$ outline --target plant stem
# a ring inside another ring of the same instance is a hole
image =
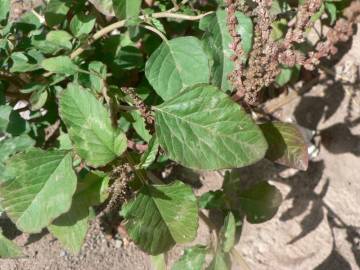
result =
[[[114,23],[107,26],[97,32],[80,47],[70,54],[70,58],[73,59],[80,55],[81,54],[91,45],[96,41],[102,37],[106,35],[119,28],[121,28],[125,26],[126,22],[126,20],[122,20]],[[152,18],[170,18],[182,20],[187,20],[194,21],[199,20],[214,12],[207,12],[207,13],[195,16],[192,16],[184,14],[178,14],[174,13],[173,14],[174,10],[169,11],[150,14]],[[145,18],[149,16],[140,15],[138,19],[144,20]]]
[[[148,25],[139,25],[142,27],[145,29],[146,29],[158,35],[163,41],[167,43],[168,41],[167,37],[160,31],[153,27]]]

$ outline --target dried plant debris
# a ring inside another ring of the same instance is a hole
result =
[[[360,5],[358,1],[354,1],[344,12],[344,17],[337,20],[335,26],[329,30],[324,39],[317,43],[313,50],[305,53],[298,47],[306,42],[306,35],[316,22],[313,16],[321,16],[324,3],[322,0],[305,0],[298,8],[296,15],[288,21],[286,26],[287,30],[283,38],[275,41],[271,35],[273,28],[273,23],[277,20],[276,16],[272,15],[271,10],[273,4],[273,0],[257,0],[251,1],[225,0],[228,16],[228,28],[229,32],[233,38],[233,42],[230,46],[234,53],[231,59],[235,62],[235,67],[232,73],[229,74],[229,79],[233,86],[235,92],[234,99],[248,105],[255,106],[261,101],[261,91],[275,82],[276,78],[279,74],[282,66],[291,67],[298,65],[303,66],[305,69],[312,70],[320,63],[320,59],[337,53],[336,43],[341,42],[345,42],[353,35],[353,25],[359,21],[359,15]],[[242,12],[250,15],[255,25],[255,29],[253,47],[247,62],[243,61],[243,51],[241,47],[241,38],[237,30],[238,24],[236,12]],[[250,8],[248,2],[257,4],[255,8]]]

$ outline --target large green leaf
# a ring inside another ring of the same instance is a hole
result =
[[[120,19],[124,19],[134,17],[138,15],[139,14],[142,0],[111,0],[113,1],[113,5],[116,16]]]
[[[49,231],[56,237],[57,237],[64,247],[70,252],[74,254],[79,252],[85,239],[88,228],[89,216],[89,207],[100,204],[100,203],[104,202],[108,195],[107,191],[108,187],[109,179],[103,172],[90,172],[79,182],[77,190],[73,198],[72,206],[68,212],[55,219],[53,223],[48,226]]]
[[[197,38],[188,36],[189,37],[180,37],[163,43],[159,47],[151,56],[147,62],[145,69],[145,73],[147,78],[159,96],[161,96],[164,100],[168,100],[178,94],[183,88],[199,83],[208,83],[210,78],[210,71],[208,58],[200,42]]]
[[[282,196],[279,190],[274,186],[264,181],[259,183],[244,191],[239,194],[239,199],[240,207],[246,212],[247,220],[251,223],[259,223],[264,222],[272,218],[276,213],[282,201]]]
[[[45,151],[38,149],[34,149],[26,153],[15,155],[6,164],[6,179],[2,179],[0,187],[0,193],[2,200],[1,204],[10,218],[21,231],[32,233],[38,233],[54,219],[69,210],[71,204],[71,200],[76,188],[76,176],[72,168],[72,161],[71,154],[66,151]]]
[[[154,108],[156,121],[156,133],[159,139],[159,143],[166,152],[170,158],[187,167],[197,169],[213,170],[227,168],[242,167],[253,163],[263,158],[267,149],[267,144],[263,136],[261,131],[246,112],[226,95],[215,87],[207,85],[197,85],[187,89],[172,99]]]
[[[110,118],[110,114],[103,105],[90,92],[78,85],[74,84],[69,84],[60,99],[60,113],[63,120],[68,129],[70,137],[79,155],[91,165],[96,166],[103,166],[110,162],[123,153],[127,147],[127,141],[123,132],[119,129],[113,128]]]
[[[176,243],[185,243],[193,240],[196,236],[198,225],[198,209],[196,199],[190,187],[179,181],[176,181],[168,185],[159,185],[151,186],[147,185],[141,188],[136,198],[124,205],[120,213],[127,220],[126,227],[130,236],[134,241],[141,248],[152,255],[156,255],[166,251]]]
[[[14,258],[19,257],[23,254],[22,253],[21,249],[3,235],[1,231],[0,234],[0,258]]]
[[[205,262],[205,257],[207,253],[207,248],[204,246],[198,245],[193,247],[185,249],[184,252],[183,256],[173,265],[172,270],[199,270],[203,269],[203,266]]]
[[[308,157],[307,144],[302,134],[296,125],[290,123],[274,122],[271,122],[260,125],[261,128],[269,145],[269,148],[266,154],[266,158],[283,165],[301,170],[307,170],[308,164]]]

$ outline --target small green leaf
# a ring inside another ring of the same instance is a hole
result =
[[[137,16],[140,12],[140,9],[142,0],[112,0],[114,9],[116,15],[120,20],[129,18]]]
[[[11,4],[10,0],[0,0],[0,23],[2,23],[2,21],[7,20],[9,12],[10,12],[10,8]]]
[[[231,268],[231,259],[229,254],[228,253],[224,253],[221,249],[218,248],[215,254],[215,256],[207,269],[208,270],[230,270]]]
[[[45,12],[45,19],[48,26],[51,27],[62,23],[66,18],[67,13],[70,9],[70,1],[66,0],[50,0],[47,4]]]
[[[9,258],[15,258],[19,257],[23,255],[21,249],[3,235],[1,231],[0,234],[0,258],[4,258],[2,259]],[[0,0],[1,3],[2,0]],[[1,9],[1,4],[0,7]]]
[[[159,143],[166,152],[170,158],[187,167],[195,169],[212,170],[247,166],[256,162],[263,158],[267,149],[267,144],[259,127],[255,124],[247,113],[243,110],[241,106],[232,101],[227,95],[215,87],[208,85],[197,85],[187,89],[172,99],[154,108],[155,112],[156,126],[156,133],[159,139]]]
[[[33,93],[32,94],[29,100],[29,101],[31,105],[31,110],[34,111],[41,109],[45,104],[47,100],[48,96],[48,92],[46,90],[44,91],[37,91]]]
[[[139,111],[131,111],[130,113],[134,120],[134,122],[132,122],[132,125],[136,132],[141,138],[147,142],[149,142],[152,137],[149,131],[147,130],[145,121],[143,117],[141,115]]]
[[[238,32],[241,37],[241,45],[245,55],[249,54],[251,52],[253,45],[253,38],[254,32],[252,19],[241,12],[236,12],[236,17],[238,21]],[[246,56],[244,60],[246,60]]]
[[[153,256],[150,256],[152,269],[157,270],[167,270],[166,266],[166,262],[164,253],[161,254]]]
[[[71,154],[65,151],[45,151],[38,149],[34,149],[25,153],[13,156],[6,164],[6,178],[1,180],[0,190],[0,194],[3,199],[1,203],[7,214],[21,231],[31,233],[38,233],[54,219],[64,213],[68,211],[71,205],[71,199],[75,191],[77,179],[72,167],[72,161]]]
[[[27,122],[22,118],[21,117],[18,112],[14,111],[12,107],[7,105],[2,105],[4,106],[0,106],[0,132],[3,133],[11,134],[13,136],[18,136],[28,131],[29,131],[29,126]]]
[[[332,25],[336,22],[337,18],[337,8],[335,4],[331,2],[325,2],[325,7],[330,19],[330,24]]]
[[[56,52],[57,50],[64,49],[70,50],[72,49],[72,45],[71,40],[73,38],[68,32],[61,30],[54,30],[56,31],[51,31],[47,34],[46,39],[47,46],[49,46],[49,43],[51,43],[50,47],[51,46],[55,47],[54,48],[53,52]]]
[[[158,139],[156,135],[154,135],[149,142],[148,147],[148,148],[143,154],[140,159],[140,162],[138,166],[141,169],[145,169],[149,167],[155,160],[158,152],[159,144]]]
[[[79,252],[85,239],[86,234],[89,226],[88,225],[90,215],[89,208],[105,201],[108,196],[107,189],[108,191],[109,178],[103,172],[89,172],[84,178],[80,180],[75,194],[73,198],[72,205],[68,212],[55,219],[53,223],[48,226],[49,231],[57,238],[68,251],[74,254]]]
[[[198,209],[196,199],[190,187],[179,181],[176,181],[168,185],[159,185],[151,186],[147,185],[140,189],[135,199],[132,200],[122,207],[121,214],[127,220],[126,227],[130,236],[140,248],[153,255],[162,253],[170,249],[176,243],[184,243],[192,241],[196,236],[198,225]]]
[[[55,73],[63,74],[68,75],[73,75],[79,71],[79,69],[77,65],[73,63],[71,59],[67,56],[58,56],[56,57],[48,58],[42,61],[41,66],[46,70]]]
[[[205,257],[207,253],[207,248],[204,246],[198,245],[193,247],[185,249],[184,253],[180,259],[173,265],[172,270],[202,270],[205,262]]]
[[[288,28],[288,23],[286,19],[282,18],[282,19],[272,22],[272,28],[271,37],[273,41],[277,41],[282,39],[284,38]]]
[[[113,3],[112,0],[89,0],[89,2],[93,4],[96,9],[103,14],[107,16],[112,16],[116,15],[114,13]]]
[[[290,68],[291,67],[283,67],[282,66],[281,71],[276,78],[276,82],[280,88],[284,86],[295,78],[300,72],[300,66],[298,65],[295,66]]]
[[[86,15],[82,13],[77,13],[72,19],[70,23],[70,29],[73,35],[78,38],[85,36],[87,36],[93,29],[95,25],[96,19],[97,18],[93,15]]]
[[[269,123],[271,122],[260,125],[262,130],[269,145],[269,148],[266,154],[266,158],[271,160],[282,165],[294,168],[301,170],[307,170],[308,164],[308,155],[307,144],[302,134],[296,125],[289,123],[275,122]]]
[[[224,224],[221,230],[220,235],[222,250],[227,253],[231,251],[235,244],[236,223],[234,216],[231,211],[225,218]]]
[[[276,213],[280,205],[282,200],[282,196],[279,190],[275,186],[271,185],[266,182],[261,182],[254,185],[249,189],[244,191],[239,194],[240,207],[246,212],[247,220],[251,223],[261,223],[266,221],[272,218]]]
[[[201,43],[197,38],[188,36],[176,38],[167,42],[163,42],[158,49],[154,52],[146,63],[145,72],[147,78],[159,96],[161,96],[164,100],[168,100],[176,95],[183,89],[188,86],[199,83],[205,83],[209,82],[210,76],[209,64],[207,56],[201,45]]]
[[[119,129],[113,128],[110,118],[110,114],[102,104],[87,90],[76,84],[69,84],[60,99],[60,114],[68,130],[71,139],[79,156],[86,160],[89,165],[96,166],[103,166],[110,162],[123,153],[127,147],[127,141],[123,132]]]
[[[234,62],[229,58],[232,56],[233,52],[230,47],[232,42],[232,38],[228,32],[227,21],[227,14],[225,10],[220,9],[214,14],[212,14],[203,18],[200,23],[200,29],[206,32],[203,38],[203,41],[207,50],[211,56],[213,61],[212,70],[211,69],[212,77],[212,83],[220,88],[221,90],[226,91],[231,90],[231,86],[228,80],[228,76],[230,72],[234,69]]]
[[[220,190],[216,190],[218,191],[210,191],[203,194],[201,196],[198,200],[199,207],[205,209],[222,209],[225,207],[224,202],[224,193]]]
[[[10,69],[10,72],[27,72],[36,70],[41,68],[39,64],[34,61],[30,62],[29,56],[22,52],[15,52],[11,55],[11,59],[13,63]]]
[[[102,63],[103,62],[97,61],[91,61],[88,67],[90,73],[91,73],[90,77],[91,87],[94,90],[99,93],[101,93],[105,86],[105,84],[107,73],[107,66]]]
[[[17,137],[9,138],[0,141],[0,162],[5,162],[10,156],[15,154],[18,152],[22,152],[28,150],[33,146],[34,146],[35,142],[31,137],[25,134],[24,134]]]

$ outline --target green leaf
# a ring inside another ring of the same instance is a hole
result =
[[[46,39],[46,45],[49,46],[49,42],[51,47],[54,47],[53,52],[56,52],[57,50],[64,49],[70,50],[72,49],[72,45],[71,41],[72,37],[68,32],[61,30],[57,30],[55,31],[51,31],[47,34]]]
[[[167,270],[165,256],[163,253],[158,255],[152,256],[150,256],[151,264],[152,268],[150,269],[159,270]]]
[[[137,16],[140,12],[141,4],[142,0],[112,0],[114,9],[116,15],[120,20],[129,18]]]
[[[238,21],[238,27],[237,31],[241,37],[241,45],[245,55],[249,54],[251,52],[253,45],[253,40],[254,32],[252,19],[241,12],[236,12],[236,17]],[[244,60],[246,60],[246,56]]]
[[[172,270],[202,270],[205,262],[205,257],[207,253],[207,249],[205,246],[197,245],[195,246],[190,248],[184,249],[184,253],[180,259],[173,265]]]
[[[44,91],[39,91],[33,92],[29,100],[29,101],[31,105],[31,110],[34,111],[41,109],[45,104],[47,100],[48,96],[48,92],[46,90]]]
[[[297,65],[293,67],[283,67],[282,66],[281,71],[276,78],[276,82],[278,85],[278,86],[282,87],[284,86],[292,80],[294,80],[294,76],[295,78],[300,72],[300,65]]]
[[[206,54],[201,45],[201,43],[197,38],[188,36],[190,37],[181,37],[165,42],[154,52],[146,63],[145,72],[147,78],[159,96],[161,96],[164,100],[168,100],[178,94],[183,88],[199,83],[205,83],[209,82],[210,74],[208,59]]]
[[[288,28],[288,23],[286,19],[282,18],[282,19],[272,22],[272,28],[271,37],[273,41],[278,41],[284,38]]]
[[[331,2],[325,2],[325,7],[330,19],[330,24],[332,25],[336,22],[337,18],[337,8],[335,4]]]
[[[234,52],[229,48],[232,43],[232,38],[228,32],[227,21],[227,15],[225,10],[219,9],[216,13],[205,17],[201,20],[200,24],[200,28],[206,32],[203,40],[208,48],[208,50],[211,55],[213,60],[212,71],[212,83],[217,86],[224,91],[231,90],[231,86],[228,80],[228,76],[230,72],[234,69],[234,62],[230,58]]]
[[[228,253],[224,253],[221,249],[217,249],[215,256],[207,269],[208,270],[230,270],[231,268],[231,259],[229,254]]]
[[[39,64],[34,61],[30,62],[31,61],[27,55],[24,54],[26,53],[20,52],[15,52],[11,54],[11,59],[13,63],[10,69],[10,72],[27,72],[36,70],[41,68]]]
[[[11,5],[10,0],[0,0],[0,23],[5,20],[7,20],[9,12],[10,12],[10,7]]]
[[[131,111],[130,113],[134,120],[134,122],[132,122],[132,125],[136,132],[141,138],[147,142],[149,142],[152,137],[149,131],[147,130],[145,121],[143,117],[141,115],[139,111]]]
[[[3,200],[1,204],[10,218],[21,231],[31,233],[38,233],[54,219],[64,213],[68,211],[71,205],[71,200],[76,188],[76,176],[72,168],[72,161],[71,154],[65,151],[45,151],[38,149],[34,149],[26,153],[14,155],[6,164],[6,179],[2,179],[0,186],[0,194]]]
[[[159,144],[158,139],[156,135],[154,135],[149,142],[148,147],[148,148],[143,154],[140,159],[140,162],[138,166],[141,169],[145,169],[149,167],[155,160],[158,152]]]
[[[14,258],[19,257],[23,255],[21,249],[3,235],[1,231],[0,234],[0,258],[4,258],[2,259],[9,258]],[[2,0],[0,0],[1,3]],[[1,4],[0,7],[1,9]]]
[[[217,86],[224,91],[231,90],[231,86],[228,80],[228,76],[234,68],[234,64],[230,57],[235,53],[231,49],[231,45],[233,40],[228,31],[227,20],[227,14],[225,10],[219,9],[216,13],[203,18],[200,23],[200,29],[206,32],[203,38],[205,45],[211,56],[213,61],[212,72],[212,82]],[[240,12],[236,12],[236,16],[239,22],[237,31],[241,37],[241,43],[244,53],[245,51],[244,60],[247,59],[246,55],[252,50],[253,42],[253,24],[251,18]]]
[[[198,209],[196,199],[190,187],[179,181],[176,181],[168,185],[159,185],[151,186],[147,185],[140,189],[135,199],[124,205],[120,213],[127,220],[126,227],[130,236],[140,248],[153,255],[162,253],[170,249],[176,243],[184,243],[192,241],[196,236],[198,225]]]
[[[96,166],[103,166],[110,162],[123,153],[127,147],[127,141],[125,135],[118,129],[113,128],[110,118],[110,114],[106,109],[90,92],[78,85],[74,84],[69,84],[60,99],[60,114],[67,128],[71,139],[79,156],[86,160],[89,165]]]
[[[89,208],[92,206],[97,205],[105,201],[108,195],[107,191],[109,182],[109,178],[103,172],[90,172],[79,182],[77,190],[74,196],[70,210],[56,219],[52,224],[48,226],[50,233],[54,235],[68,251],[74,254],[79,252],[84,242],[89,225],[88,224],[90,216]]]
[[[301,170],[307,170],[309,161],[308,156],[307,144],[301,132],[296,125],[290,123],[274,122],[271,122],[260,125],[262,130],[269,145],[269,148],[266,154],[266,158],[279,164]]]
[[[239,196],[240,206],[244,211],[246,213],[247,219],[250,223],[261,223],[266,221],[272,218],[276,213],[280,205],[282,200],[282,196],[279,190],[274,186],[266,182],[261,182],[254,185],[250,188],[240,193]]]
[[[117,51],[115,56],[113,60],[112,58],[113,64],[117,65],[120,69],[128,70],[137,69],[142,69],[144,65],[143,56],[142,52],[137,48],[134,46],[125,46],[123,47],[122,47]]]
[[[220,190],[216,190],[218,191],[210,191],[203,194],[201,196],[198,200],[199,207],[203,209],[221,209],[225,208],[224,199],[224,193]]]
[[[260,130],[247,113],[243,110],[241,106],[232,101],[228,96],[215,87],[208,85],[197,85],[187,89],[172,99],[154,108],[155,112],[156,126],[156,133],[159,139],[159,143],[167,153],[169,157],[184,166],[195,169],[214,170],[226,168],[242,167],[255,163],[263,158],[267,149],[267,143]]]
[[[89,2],[93,4],[96,9],[103,14],[107,16],[114,16],[115,14],[114,15],[113,1],[111,0],[89,0]]]
[[[224,223],[224,224],[221,230],[220,235],[222,250],[225,252],[230,252],[233,247],[234,247],[235,243],[236,223],[234,215],[233,215],[231,211],[226,217]]]
[[[82,13],[77,13],[72,19],[70,23],[70,29],[73,35],[78,38],[88,35],[93,29],[95,25],[96,21],[96,17],[93,15],[86,15]]]
[[[51,27],[62,23],[66,18],[66,16],[70,8],[70,2],[66,0],[50,0],[47,5],[46,7],[45,14],[45,19],[48,26]]]
[[[10,138],[0,141],[0,162],[4,162],[12,155],[18,152],[22,152],[28,150],[33,146],[34,146],[35,142],[32,138],[25,134],[24,134],[17,137]]]
[[[91,73],[90,77],[91,87],[94,90],[99,93],[101,93],[105,86],[105,84],[107,73],[107,66],[101,62],[99,61],[91,61],[88,67],[90,73]]]
[[[10,134],[13,136],[18,136],[28,131],[29,130],[29,126],[27,122],[22,118],[21,117],[18,112],[14,111],[12,107],[7,105],[2,105],[4,106],[0,106],[0,133],[5,133]]]
[[[54,73],[58,73],[68,75],[73,75],[79,71],[79,69],[77,65],[73,63],[69,56],[58,56],[56,57],[48,58],[42,61],[41,66],[46,70]]]

